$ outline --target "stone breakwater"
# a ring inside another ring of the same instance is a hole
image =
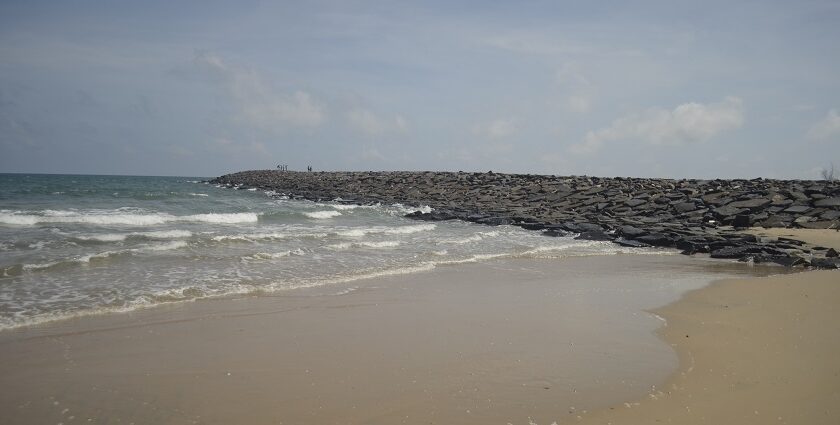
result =
[[[820,229],[840,229],[840,182],[759,179],[747,180],[684,180],[633,178],[602,178],[582,176],[557,176],[487,173],[441,172],[297,172],[266,170],[240,172],[219,177],[210,182],[231,187],[262,188],[291,198],[317,201],[338,200],[347,204],[398,203],[417,206],[428,205],[434,209],[429,213],[411,213],[408,217],[419,220],[436,221],[457,219],[489,225],[515,225],[551,236],[576,234],[579,239],[606,240],[630,247],[668,247],[680,249],[684,254],[707,253],[712,257],[820,268],[840,268],[840,260],[836,251],[784,238],[772,239],[741,233],[740,229],[754,226]]]

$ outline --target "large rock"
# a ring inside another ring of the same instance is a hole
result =
[[[750,254],[758,254],[762,252],[760,248],[753,246],[745,245],[747,246],[735,246],[717,249],[718,250],[712,250],[710,254],[711,258],[735,259],[744,257]]]
[[[625,225],[620,227],[617,232],[618,233],[623,236],[631,239],[648,234],[649,232],[645,230],[629,225]]]
[[[755,209],[764,207],[772,203],[771,199],[760,198],[751,199],[732,202],[726,205],[733,208],[750,209]]]
[[[833,197],[831,198],[827,198],[818,200],[813,203],[817,207],[840,207],[840,197]]]
[[[728,205],[721,207],[715,208],[713,211],[718,218],[732,217],[742,213],[746,210],[741,209]]]
[[[681,202],[683,203],[678,203],[673,206],[675,210],[679,213],[685,213],[693,211],[697,209],[697,205],[693,202]]]

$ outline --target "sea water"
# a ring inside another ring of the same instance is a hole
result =
[[[512,226],[493,227],[457,221],[421,222],[403,217],[416,210],[430,211],[428,206],[382,205],[349,205],[337,201],[320,203],[289,199],[272,192],[222,187],[206,183],[202,178],[110,176],[0,174],[0,330],[84,315],[126,311],[161,304],[240,294],[258,295],[305,288],[330,287],[370,277],[420,272],[442,266],[506,257],[550,258],[640,252],[605,242],[581,241],[568,237],[548,237]]]

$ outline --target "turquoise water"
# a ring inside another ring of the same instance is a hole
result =
[[[443,265],[480,261],[498,257],[556,257],[634,252],[608,243],[548,237],[511,226],[491,227],[456,221],[432,223],[418,222],[402,217],[418,209],[399,205],[375,205],[361,206],[289,200],[270,192],[220,187],[203,183],[200,178],[158,177],[0,174],[0,330],[87,314],[128,311],[158,304],[237,294],[260,294],[316,287],[328,290],[358,279],[384,275],[419,272]]]

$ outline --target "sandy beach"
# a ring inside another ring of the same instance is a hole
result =
[[[143,310],[128,314],[88,317],[0,334],[0,372],[9,383],[0,394],[3,423],[208,423],[212,424],[441,423],[543,423],[575,421],[584,411],[634,400],[668,378],[678,365],[676,354],[654,334],[662,320],[642,310],[664,305],[716,278],[779,273],[780,267],[747,267],[736,263],[689,258],[681,255],[618,255],[544,260],[517,259],[442,267],[431,272],[368,280],[323,291],[195,302]]]
[[[840,297],[836,270],[787,274],[787,269],[673,255],[616,255],[545,260],[515,259],[442,267],[430,272],[365,280],[323,289],[170,305],[123,314],[86,317],[0,333],[0,372],[8,384],[0,393],[2,423],[320,424],[467,423],[535,424],[568,423],[837,423],[840,401],[840,362],[836,358],[840,343],[835,307]]]
[[[680,369],[662,388],[635,402],[616,405],[586,416],[581,423],[602,424],[639,424],[662,423],[695,424],[733,423],[746,424],[835,424],[840,422],[840,364],[836,353],[840,352],[840,325],[837,319],[837,306],[840,301],[840,271],[811,271],[757,279],[725,280],[689,293],[679,301],[654,311],[668,320],[667,325],[659,333],[679,353]],[[784,229],[752,229],[751,233],[774,237],[786,237],[840,250],[840,235],[832,230]]]

